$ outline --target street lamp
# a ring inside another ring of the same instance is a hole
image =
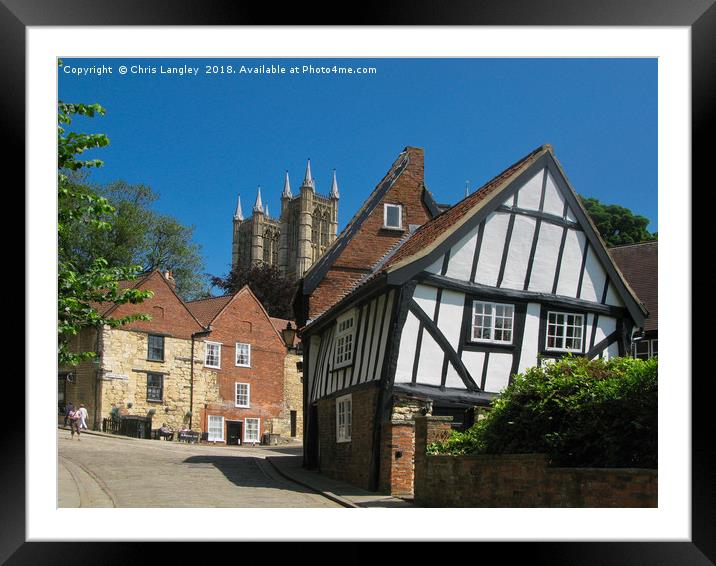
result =
[[[292,349],[296,334],[296,329],[292,327],[291,323],[289,320],[286,327],[281,331],[283,339],[287,348]]]

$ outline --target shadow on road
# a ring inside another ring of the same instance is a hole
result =
[[[213,455],[200,455],[186,458],[182,463],[189,468],[196,467],[205,467],[212,466],[219,470],[230,481],[239,487],[260,488],[285,489],[300,493],[315,493],[301,485],[271,474],[267,471],[271,466],[260,458]]]

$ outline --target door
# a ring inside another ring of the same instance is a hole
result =
[[[241,445],[242,429],[242,421],[227,421],[227,445]]]
[[[291,411],[290,414],[290,436],[292,437],[296,437],[297,435],[297,411]]]
[[[66,394],[67,373],[62,373],[58,375],[58,412],[61,416],[65,414]]]

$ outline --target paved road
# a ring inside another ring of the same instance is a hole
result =
[[[219,447],[182,444],[163,441],[128,439],[83,434],[80,441],[70,439],[69,430],[58,430],[59,462],[59,507],[301,507],[342,507],[336,503],[279,475],[265,459],[268,456],[300,452],[300,448]]]

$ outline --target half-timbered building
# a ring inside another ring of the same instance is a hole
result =
[[[408,233],[382,256],[347,295],[309,322],[303,330],[306,413],[304,455],[306,465],[367,488],[400,494],[412,492],[413,445],[413,416],[426,413],[450,415],[467,427],[477,407],[485,406],[508,385],[515,372],[569,354],[591,358],[618,356],[628,351],[633,329],[643,327],[646,312],[611,259],[603,242],[558,163],[550,145],[536,149],[463,200]]]

